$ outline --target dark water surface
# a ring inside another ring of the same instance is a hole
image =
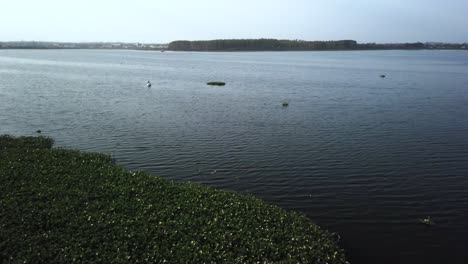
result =
[[[342,243],[353,263],[468,263],[468,51],[403,51],[240,53],[189,53],[83,50],[0,50],[0,134],[31,135],[39,129],[56,140],[56,145],[84,150],[113,153],[119,163],[132,170],[143,170],[172,180],[198,182],[219,188],[254,194],[270,203],[302,212],[324,227],[341,235]],[[436,227],[428,228],[418,223],[417,218],[431,216],[437,223]],[[207,81],[226,81],[225,87],[206,86]],[[153,88],[146,89],[146,80],[153,81]],[[284,101],[289,102],[289,107],[281,107]]]

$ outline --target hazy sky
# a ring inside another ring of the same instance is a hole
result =
[[[408,42],[423,41],[468,42],[468,0],[0,0],[0,41],[17,40],[62,41],[112,41],[166,43],[173,40],[185,39],[190,40],[228,38],[274,38],[316,40],[328,40],[353,39],[359,42]]]

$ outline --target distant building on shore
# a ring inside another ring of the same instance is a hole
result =
[[[153,44],[131,43],[109,42],[95,42],[83,43],[61,42],[48,42],[26,41],[15,41],[11,42],[0,42],[0,49],[116,49],[153,50],[164,50],[168,48],[168,44]]]

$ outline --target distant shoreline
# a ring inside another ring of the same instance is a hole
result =
[[[427,50],[440,51],[468,51],[468,49],[446,48],[433,48],[411,49],[396,48],[390,49],[358,49],[324,50],[228,50],[206,51],[180,50],[175,51],[173,50],[142,49],[122,49],[114,48],[116,49],[104,48],[0,48],[0,52],[2,50],[104,50],[108,51],[113,50],[143,51],[166,52],[179,52],[202,53],[223,53],[221,52],[230,53],[249,53],[272,52],[279,52],[277,53],[286,52],[324,52],[345,51],[349,52],[358,51],[399,51],[397,50],[406,51],[423,51]]]
[[[81,43],[67,42],[52,42],[30,41],[14,41],[12,42],[0,42],[0,50],[3,49],[99,49],[114,50],[112,49],[127,50],[167,50],[168,44],[127,43],[119,42],[85,42]]]
[[[406,50],[439,49],[455,49],[468,50],[468,43],[437,43],[433,42],[423,43],[419,42],[411,43],[386,43],[382,44],[372,43],[359,43],[354,40],[320,41],[286,40],[270,39],[222,39],[220,40],[190,41],[174,41],[168,44],[168,50],[177,51],[337,51],[360,50]]]
[[[189,41],[183,40],[173,41],[168,44],[136,43],[110,42],[87,42],[83,43],[65,42],[18,41],[4,42],[0,42],[0,49],[39,49],[43,50],[48,49],[83,49],[124,50],[163,51],[218,52],[251,52],[274,51],[349,51],[372,50],[468,50],[468,43],[417,42],[411,43],[359,43],[354,40],[320,41],[286,40],[270,39],[220,39],[216,40]]]

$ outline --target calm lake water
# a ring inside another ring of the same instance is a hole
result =
[[[341,235],[341,241],[352,263],[468,263],[468,52],[458,51],[269,52],[247,53],[190,53],[88,50],[0,50],[0,134],[33,135],[39,129],[56,140],[56,146],[112,153],[119,163],[132,170],[142,170],[176,181],[189,181],[250,194],[290,210],[300,211],[322,226]],[[428,228],[418,223],[418,219],[430,215],[438,225]],[[206,86],[207,81],[226,81],[225,87]],[[144,85],[150,79],[154,86],[150,90]],[[289,107],[283,107],[282,102],[289,102]]]

